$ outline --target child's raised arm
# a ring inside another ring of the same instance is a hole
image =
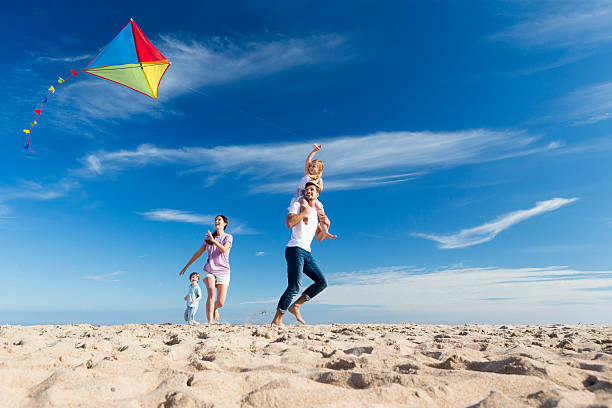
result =
[[[305,176],[309,174],[309,170],[310,164],[317,151],[321,149],[321,145],[319,145],[313,144],[314,148],[312,152],[310,152],[306,159],[304,175]]]

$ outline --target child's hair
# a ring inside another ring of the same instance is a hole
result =
[[[315,164],[318,168],[319,172],[315,175],[309,174],[311,179],[316,180],[318,180],[321,176],[322,173],[324,169],[324,165],[322,161],[318,159],[315,159],[311,161],[311,164]]]
[[[194,272],[190,274],[189,279],[190,280],[191,280],[193,276],[197,276],[199,281],[200,276],[199,273],[195,272]]]

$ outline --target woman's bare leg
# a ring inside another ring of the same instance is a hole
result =
[[[217,293],[217,299],[214,305],[214,320],[218,323],[220,319],[220,316],[218,310],[220,308],[224,305],[226,298],[229,285],[225,284],[218,284],[216,285]]]
[[[208,323],[211,323],[213,320],[214,301],[215,293],[215,279],[212,275],[204,279],[204,283],[206,287],[207,292],[206,309],[206,315]]]

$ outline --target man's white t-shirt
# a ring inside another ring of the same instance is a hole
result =
[[[318,225],[318,218],[316,208],[309,207],[308,222],[306,225],[302,220],[292,228],[292,233],[291,238],[286,247],[299,247],[309,252],[311,251],[311,243],[316,233]],[[300,202],[296,200],[288,209],[290,214],[299,214],[301,209]]]

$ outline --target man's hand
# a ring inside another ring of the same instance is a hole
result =
[[[186,302],[188,298],[187,294],[184,298],[184,299]]]
[[[181,276],[185,274],[187,268],[183,268],[179,273],[179,276]]]

